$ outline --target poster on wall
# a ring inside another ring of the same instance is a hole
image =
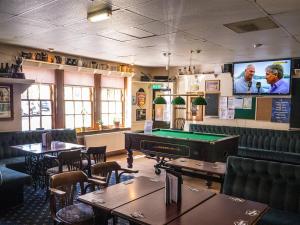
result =
[[[145,89],[140,88],[136,94],[136,103],[141,109],[144,105],[145,107],[146,101],[146,94],[144,90]]]
[[[234,99],[233,97],[221,96],[220,98],[219,111],[219,115],[220,119],[234,119],[235,110],[234,109]]]
[[[136,112],[136,121],[142,121],[146,120],[146,109],[137,109]]]
[[[13,103],[12,90],[12,86],[10,85],[0,85],[0,120],[8,120],[13,119]]]
[[[272,113],[271,120],[272,122],[285,123],[289,123],[290,115],[290,106],[291,102],[290,98],[273,98],[272,101]]]

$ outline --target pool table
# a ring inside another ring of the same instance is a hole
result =
[[[237,155],[239,136],[233,136],[220,134],[206,133],[191,132],[175,130],[161,129],[155,129],[150,133],[144,133],[144,131],[126,132],[125,135],[125,145],[128,155],[127,161],[129,169],[132,167],[133,159],[132,154],[133,150],[138,150],[143,152],[148,155],[171,158],[183,157],[210,162],[225,162],[228,155]]]

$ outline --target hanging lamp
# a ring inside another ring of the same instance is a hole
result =
[[[171,103],[174,105],[185,105],[185,101],[181,96],[177,96],[177,97],[173,99]]]
[[[193,105],[207,105],[207,103],[205,99],[206,98],[201,97],[203,96],[199,96],[195,98],[192,102]]]
[[[153,101],[153,104],[167,104],[166,100],[164,100],[166,99],[161,96],[158,96],[160,97],[156,97]]]

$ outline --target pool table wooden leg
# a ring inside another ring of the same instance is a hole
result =
[[[133,160],[133,152],[129,147],[127,150],[127,166],[128,168],[132,168]]]

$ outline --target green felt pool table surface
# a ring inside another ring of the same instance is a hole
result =
[[[160,130],[154,130],[152,131],[152,135],[156,136],[165,137],[177,138],[186,139],[196,140],[209,141],[211,142],[219,140],[228,136],[223,135],[218,135],[202,133],[198,133],[182,131],[170,130],[158,129]]]

